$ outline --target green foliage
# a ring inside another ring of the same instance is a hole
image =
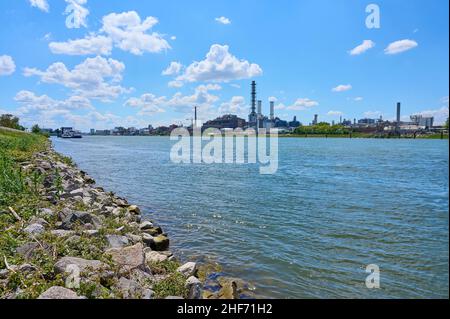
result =
[[[341,125],[331,125],[328,123],[318,123],[317,125],[307,126],[301,126],[297,128],[294,130],[294,134],[303,135],[307,134],[312,135],[319,134],[323,135],[324,134],[334,135],[343,134],[348,134],[349,132],[350,131]]]
[[[153,289],[155,294],[155,298],[163,299],[169,296],[180,296],[186,298],[188,292],[185,285],[186,278],[181,274],[176,272],[170,274],[164,279],[154,284]]]
[[[23,132],[24,128],[19,123],[19,118],[14,116],[10,114],[2,114],[0,117],[0,126],[13,129],[22,130]]]

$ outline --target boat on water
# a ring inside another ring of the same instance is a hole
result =
[[[82,138],[82,135],[80,131],[74,130],[71,128],[62,128],[60,137],[63,138],[67,139],[70,138]]]

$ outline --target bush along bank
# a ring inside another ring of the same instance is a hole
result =
[[[202,281],[208,277],[195,262],[181,264],[169,250],[169,237],[150,220],[144,220],[139,207],[130,204],[124,199],[95,185],[95,181],[87,174],[77,168],[69,159],[54,152],[46,139],[34,137],[32,141],[17,146],[13,140],[29,140],[32,135],[11,136],[0,131],[0,262],[0,298],[7,299],[25,298],[56,299],[114,298],[139,299],[184,298],[194,299],[207,298],[239,298],[238,288],[235,281],[224,281],[217,292],[204,291]]]

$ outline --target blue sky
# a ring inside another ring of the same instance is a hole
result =
[[[387,1],[325,0],[293,1],[219,0],[215,1],[69,0],[18,0],[0,2],[0,17],[3,25],[0,31],[0,112],[17,114],[27,126],[36,123],[44,127],[73,126],[83,130],[111,128],[119,125],[140,127],[180,123],[188,124],[194,104],[199,106],[201,119],[210,119],[222,114],[232,112],[246,118],[249,108],[251,79],[258,83],[258,99],[262,99],[264,113],[268,113],[269,99],[276,100],[276,115],[289,120],[295,115],[304,124],[311,122],[314,114],[327,121],[368,117],[395,118],[395,102],[402,101],[405,120],[412,113],[432,114],[440,123],[448,116],[449,56],[449,5],[447,0],[417,1],[405,0]],[[366,5],[376,3],[380,9],[380,28],[366,28]],[[74,12],[78,14],[78,25],[66,25],[66,19]],[[69,5],[69,15],[64,14]]]

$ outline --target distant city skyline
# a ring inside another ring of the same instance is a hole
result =
[[[308,125],[318,113],[319,121],[338,122],[340,117],[348,119],[380,118],[395,120],[395,104],[402,101],[402,120],[408,121],[411,114],[434,116],[436,125],[443,123],[448,116],[449,56],[448,1],[438,0],[431,4],[423,1],[376,1],[380,11],[380,28],[369,29],[365,24],[367,1],[301,1],[279,4],[268,1],[200,1],[187,3],[180,1],[125,1],[23,0],[0,3],[0,15],[3,25],[0,31],[0,113],[11,113],[20,117],[24,125],[38,124],[42,127],[54,128],[68,126],[88,132],[91,128],[101,130],[120,126],[143,128],[150,124],[154,127],[182,123],[188,126],[196,105],[202,122],[227,114],[235,114],[247,121],[251,106],[250,83],[256,79],[258,100],[262,100],[263,114],[269,115],[269,101],[275,101],[275,116],[290,122],[295,115],[298,121]],[[76,20],[63,13],[71,2],[77,2]]]

